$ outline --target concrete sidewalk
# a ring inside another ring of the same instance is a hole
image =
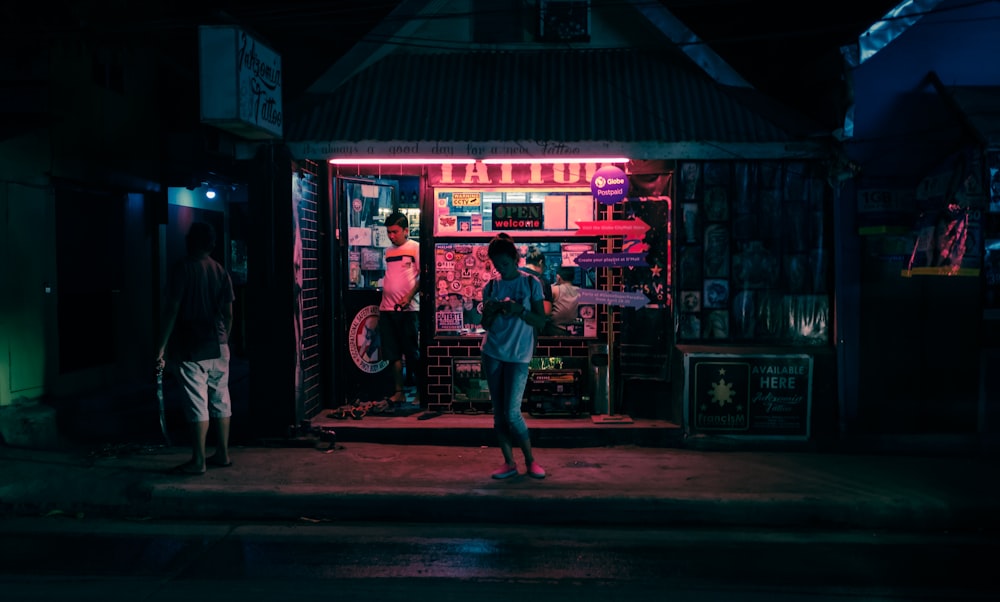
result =
[[[39,451],[0,446],[0,512],[7,515],[42,515],[50,513],[138,519],[489,522],[607,525],[859,528],[916,531],[959,530],[996,530],[1000,525],[1000,492],[996,457],[929,457],[781,452],[711,451],[626,446],[536,450],[536,457],[549,473],[543,481],[520,476],[504,481],[490,480],[489,474],[502,460],[497,448],[389,444],[356,442],[314,447],[234,447],[232,467],[211,469],[203,476],[172,476],[165,471],[187,459],[189,451],[182,447],[121,446],[60,451]]]

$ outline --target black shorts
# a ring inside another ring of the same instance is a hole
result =
[[[418,333],[418,312],[410,311],[380,311],[378,326],[381,339],[383,358],[391,362],[399,360],[405,357],[408,362],[416,362],[419,358]]]

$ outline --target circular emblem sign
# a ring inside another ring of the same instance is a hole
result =
[[[380,335],[378,331],[379,311],[377,305],[369,305],[362,308],[355,316],[350,326],[348,343],[350,355],[356,366],[362,371],[368,373],[376,373],[385,369],[388,364],[387,360],[382,359]]]
[[[591,182],[592,193],[595,199],[601,203],[610,205],[617,203],[625,199],[627,195],[629,187],[627,176],[623,170],[614,166],[606,166],[597,170],[594,175]]]

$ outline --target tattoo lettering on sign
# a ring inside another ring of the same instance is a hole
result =
[[[429,181],[433,186],[452,185],[536,185],[553,184],[589,186],[596,172],[601,168],[603,164],[573,162],[572,157],[568,157],[566,163],[541,163],[513,164],[509,163],[487,164],[480,161],[467,164],[445,164],[428,166]]]

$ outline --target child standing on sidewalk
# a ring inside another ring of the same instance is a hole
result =
[[[482,371],[486,378],[494,412],[494,427],[504,459],[504,464],[490,475],[495,479],[505,479],[519,474],[513,453],[513,444],[517,443],[522,450],[528,475],[535,478],[545,478],[545,470],[534,460],[528,429],[521,411],[522,398],[527,382],[529,366],[536,345],[536,330],[546,324],[542,288],[537,279],[525,274],[518,269],[519,254],[511,237],[502,233],[493,239],[488,246],[488,256],[500,277],[487,282],[483,291],[484,306],[481,325],[486,331],[481,347]]]

